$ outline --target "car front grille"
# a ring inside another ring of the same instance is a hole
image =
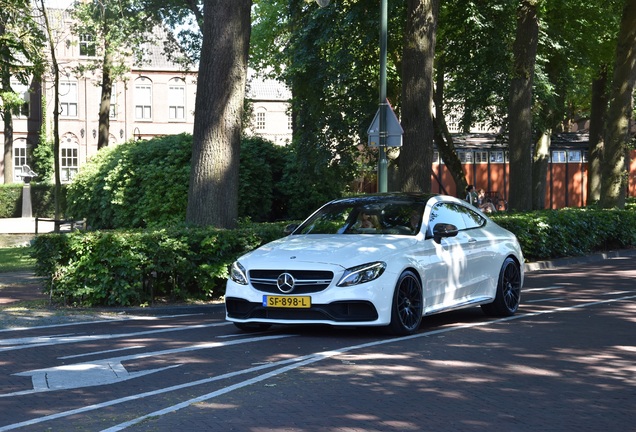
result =
[[[294,279],[294,287],[293,291],[287,294],[306,294],[319,292],[327,288],[330,284],[334,276],[332,271],[283,270],[249,270],[249,276],[250,282],[253,287],[261,292],[276,294],[281,292],[277,286],[277,280],[280,275],[284,273],[288,273],[292,275]]]

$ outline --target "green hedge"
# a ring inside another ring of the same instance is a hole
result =
[[[67,234],[47,234],[38,236],[33,246],[33,254],[37,261],[36,274],[44,277],[47,291],[51,290],[54,300],[68,304],[86,306],[111,305],[139,305],[151,303],[156,297],[168,297],[174,300],[217,298],[224,294],[228,266],[240,255],[281,236],[286,222],[268,224],[245,224],[237,230],[221,230],[210,228],[190,228],[182,226],[160,229],[113,231],[78,232]],[[535,261],[568,256],[579,256],[600,251],[636,246],[636,210],[632,207],[624,210],[570,209],[537,211],[526,213],[498,213],[491,216],[497,223],[515,233],[520,242],[526,260]]]
[[[282,236],[284,223],[271,224],[261,224],[229,231],[210,228],[177,227],[152,230],[74,232],[69,234],[45,234],[37,237],[32,247],[32,253],[36,261],[36,274],[44,277],[46,291],[51,293],[54,301],[68,305],[85,306],[134,306],[152,303],[157,297],[165,297],[174,300],[216,298],[224,294],[228,265],[237,257],[263,244]]]
[[[30,185],[32,202],[32,212],[33,216],[53,218],[55,214],[54,185],[50,184],[34,183]],[[22,196],[23,186],[20,182],[19,184],[0,184],[0,218],[17,218],[22,216]],[[66,199],[66,187],[64,184],[61,189],[62,193],[60,199],[61,209],[64,214]]]
[[[636,211],[632,208],[622,210],[580,209],[568,209],[558,210],[546,210],[523,213],[499,213],[492,215],[492,219],[501,226],[516,234],[527,261],[533,261],[572,256],[580,256],[594,252],[636,246]]]

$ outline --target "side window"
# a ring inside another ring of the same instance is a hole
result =
[[[432,208],[428,225],[429,234],[432,234],[433,227],[438,223],[451,224],[456,226],[459,230],[463,230],[467,228],[463,214],[464,212],[460,209],[464,207],[453,203],[442,202],[437,204]]]
[[[473,210],[463,206],[458,206],[462,214],[467,229],[476,228],[483,226],[487,220],[485,218]]]

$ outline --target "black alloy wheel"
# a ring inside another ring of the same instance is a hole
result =
[[[396,285],[393,298],[391,321],[389,328],[390,332],[397,335],[407,335],[412,334],[417,331],[422,321],[423,305],[423,293],[422,286],[416,274],[411,271],[405,271],[400,277]]]
[[[489,316],[511,316],[516,313],[520,305],[521,289],[521,274],[519,264],[513,259],[509,257],[504,261],[501,269],[498,282],[495,300],[489,304],[481,305],[482,310]]]

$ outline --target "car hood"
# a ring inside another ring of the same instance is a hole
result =
[[[411,236],[387,235],[322,235],[313,234],[309,235],[292,235],[267,244],[243,256],[238,260],[247,268],[266,268],[283,267],[288,268],[305,266],[309,263],[332,265],[347,268],[360,264],[377,260],[384,260],[396,253],[404,253],[405,249],[417,242],[416,238]]]

